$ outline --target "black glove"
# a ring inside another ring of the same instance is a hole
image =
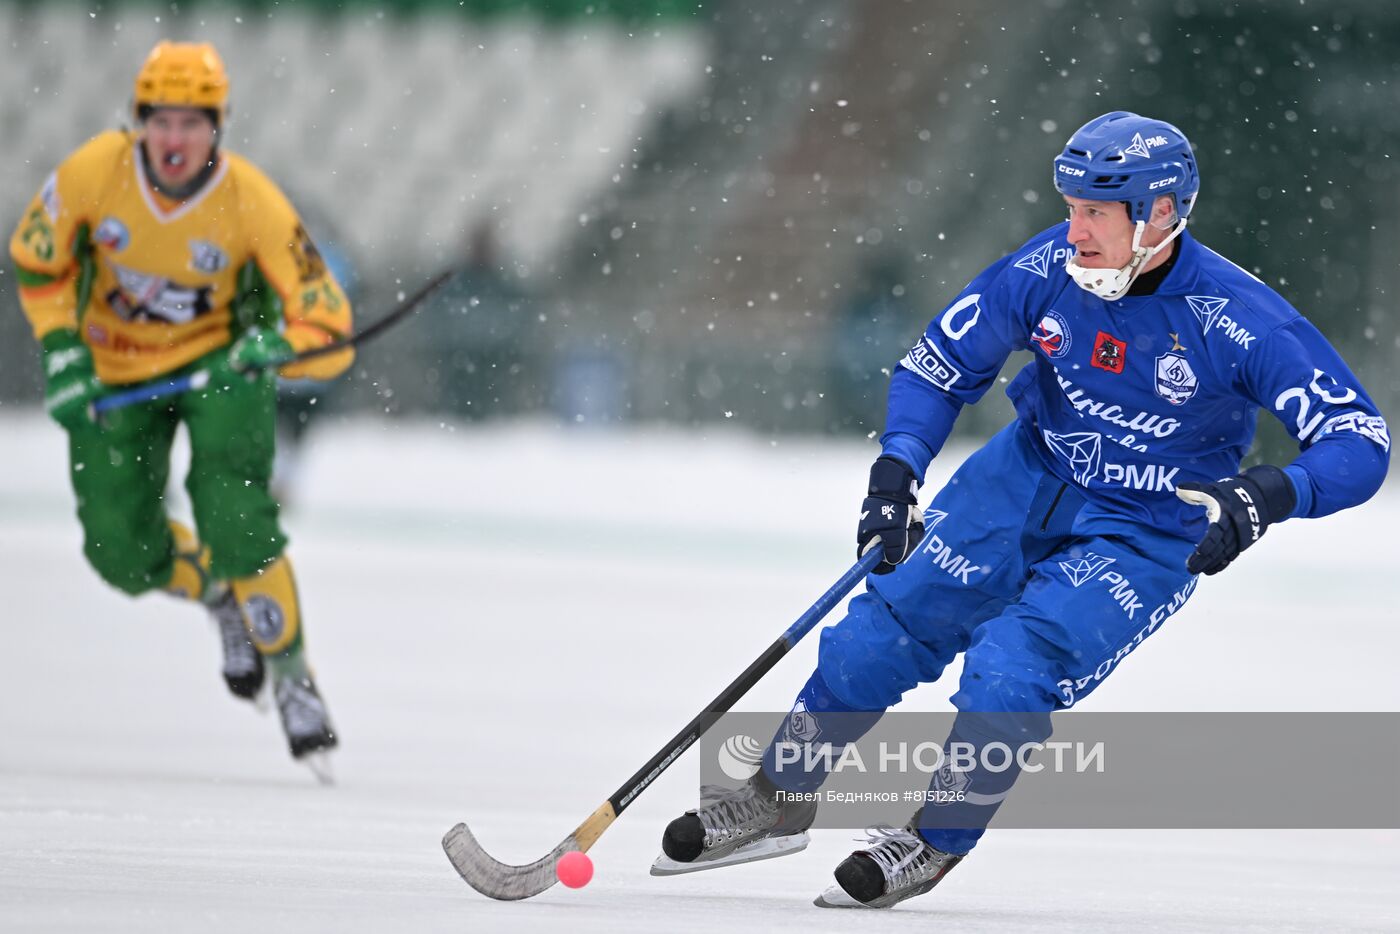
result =
[[[1268,465],[1259,465],[1246,470],[1243,474],[1222,479],[1212,483],[1182,482],[1177,489],[1178,497],[1189,504],[1204,506],[1211,524],[1198,546],[1186,562],[1189,573],[1213,575],[1225,569],[1238,555],[1257,541],[1271,524],[1288,517],[1296,506],[1296,494],[1291,481],[1282,469]]]
[[[873,570],[878,574],[888,573],[917,548],[924,534],[922,516],[917,505],[918,480],[908,467],[894,458],[883,456],[876,460],[871,469],[868,494],[864,500],[858,530],[858,556],[863,556],[873,548],[883,548],[884,561]]]

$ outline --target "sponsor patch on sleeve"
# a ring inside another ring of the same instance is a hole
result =
[[[47,178],[41,190],[40,197],[49,220],[53,223],[57,223],[61,212],[61,202],[58,190],[57,174],[55,170]]]
[[[919,375],[939,389],[948,390],[962,375],[958,369],[949,363],[937,346],[926,337],[922,336],[901,361],[900,365]]]
[[[1349,412],[1334,417],[1325,423],[1316,436],[1315,441],[1335,432],[1346,431],[1358,433],[1374,442],[1388,452],[1391,444],[1386,423],[1383,417],[1378,415],[1367,415],[1361,412]]]
[[[303,225],[297,224],[292,241],[289,245],[297,268],[300,281],[306,283],[319,279],[326,274],[326,267],[322,255]]]

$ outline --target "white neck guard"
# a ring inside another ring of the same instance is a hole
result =
[[[1147,262],[1171,243],[1185,228],[1187,221],[1183,218],[1163,241],[1154,247],[1141,247],[1141,239],[1146,227],[1145,221],[1136,221],[1131,260],[1124,266],[1117,269],[1092,269],[1079,266],[1072,255],[1065,265],[1066,273],[1082,288],[1107,301],[1115,301],[1125,295]]]

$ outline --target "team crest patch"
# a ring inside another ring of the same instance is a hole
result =
[[[946,806],[965,797],[972,784],[968,769],[954,768],[946,757],[935,773],[931,783],[935,791],[948,793],[933,796],[929,803],[934,806]]]
[[[815,717],[808,711],[803,701],[798,700],[794,707],[790,712],[784,726],[784,737],[787,741],[795,743],[809,743],[816,739],[821,732],[821,728]]]
[[[1037,346],[1051,359],[1063,358],[1069,351],[1071,344],[1071,332],[1066,319],[1056,311],[1050,310],[1042,319],[1030,337],[1031,342]]]
[[[111,251],[121,251],[129,245],[130,237],[128,230],[122,222],[116,218],[109,216],[100,222],[93,236],[95,242]]]
[[[229,261],[226,253],[217,245],[207,241],[195,239],[190,241],[191,256],[190,267],[197,272],[212,275],[227,267]]]
[[[1103,331],[1099,331],[1096,336],[1094,350],[1091,362],[1092,366],[1117,374],[1122,374],[1125,365],[1126,343]]]
[[[275,646],[282,640],[286,625],[285,614],[277,601],[265,595],[255,594],[244,601],[242,608],[249,625],[253,641],[258,646]]]
[[[1198,379],[1187,359],[1179,353],[1168,352],[1156,359],[1155,374],[1155,388],[1158,395],[1173,405],[1182,405],[1195,395],[1198,389]]]
[[[1048,277],[1050,251],[1054,241],[1047,241],[1030,253],[1024,256],[1014,263],[1014,268],[1026,270],[1044,279]]]

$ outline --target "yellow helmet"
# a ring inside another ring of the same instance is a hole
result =
[[[164,106],[189,107],[215,111],[217,122],[221,122],[226,113],[229,91],[229,81],[223,62],[212,44],[173,42],[162,40],[151,51],[135,80],[134,107],[139,121],[149,108]]]

